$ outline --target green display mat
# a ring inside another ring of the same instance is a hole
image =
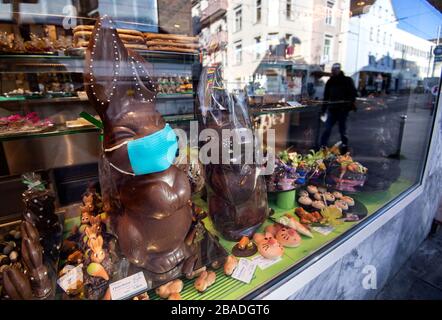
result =
[[[183,300],[196,300],[203,299],[207,300],[211,299],[216,300],[231,300],[240,299],[244,297],[295,265],[297,263],[350,229],[360,221],[355,222],[346,222],[336,226],[332,232],[327,235],[322,235],[312,230],[315,238],[309,238],[302,236],[302,241],[300,246],[295,248],[286,248],[283,256],[281,260],[273,265],[263,270],[257,267],[252,281],[248,284],[224,275],[223,268],[215,270],[217,275],[216,282],[203,293],[197,292],[193,286],[194,280],[183,279],[184,285],[181,295]],[[367,207],[368,215],[371,215],[381,208],[388,202],[393,199],[412,186],[412,182],[402,179],[400,179],[392,184],[388,190],[368,193],[362,193],[352,196],[360,201]],[[235,243],[225,240],[214,230],[210,219],[206,218],[204,221],[206,228],[212,233],[219,236],[221,245],[230,253]],[[274,218],[278,218],[288,212],[293,213],[293,209],[289,210],[280,209],[272,202],[268,203],[275,211]],[[65,230],[70,230],[74,224],[79,223],[79,219],[68,219],[66,222]],[[206,209],[208,205],[198,197],[192,200],[199,206]],[[160,299],[152,289],[148,294],[151,300]],[[268,219],[261,227],[258,232],[262,231],[268,225],[273,223]]]

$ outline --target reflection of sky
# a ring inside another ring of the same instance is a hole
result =
[[[437,38],[437,29],[439,25],[442,25],[442,14],[425,0],[392,0],[393,5],[396,15],[399,20],[398,26],[399,28],[423,38],[428,39],[433,39]],[[405,18],[402,21],[401,18]]]
[[[138,24],[140,24],[132,27],[144,31],[155,31],[158,21],[156,0],[98,0],[99,5],[98,10],[101,16],[107,14],[117,19]],[[67,5],[72,5],[72,0],[41,0],[35,4],[20,3],[20,8],[22,23],[49,23],[60,24],[65,13],[63,13],[63,8]],[[11,21],[11,4],[3,4],[0,0],[0,20]],[[132,25],[122,23],[118,26],[125,27],[130,27]],[[44,17],[45,14],[59,16],[57,17]],[[28,12],[30,15],[23,14]]]

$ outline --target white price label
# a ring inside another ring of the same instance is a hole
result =
[[[74,291],[78,289],[83,283],[83,264],[81,264],[76,267],[72,268],[65,274],[57,280],[57,284],[66,292],[70,291]]]
[[[244,258],[240,258],[239,261],[238,265],[235,269],[232,275],[232,278],[239,280],[248,284],[252,279],[256,269],[256,264],[253,262],[249,260]]]
[[[144,272],[140,272],[110,284],[109,287],[112,300],[122,300],[143,292],[147,290],[147,283],[143,273]]]
[[[276,259],[267,259],[260,255],[258,255],[252,258],[252,262],[256,264],[261,270],[264,270],[273,265],[277,263],[282,260],[282,257],[280,257]]]
[[[327,235],[333,231],[334,229],[334,227],[328,226],[325,226],[321,227],[313,227],[312,229],[317,232],[323,235]]]

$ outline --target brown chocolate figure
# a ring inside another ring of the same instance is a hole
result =
[[[8,267],[3,274],[3,286],[8,296],[13,300],[29,300],[33,299],[32,291],[31,286],[29,279],[23,272],[16,268]]]
[[[136,53],[125,48],[117,33],[114,23],[110,18],[105,16],[97,20],[86,54],[85,71],[86,90],[89,98],[99,115],[104,125],[104,162],[110,164],[109,175],[105,178],[113,187],[110,215],[113,229],[117,236],[120,249],[132,264],[145,269],[154,274],[170,274],[187,257],[184,240],[191,226],[192,214],[189,202],[191,191],[186,174],[172,165],[164,171],[134,176],[125,142],[150,135],[164,128],[165,121],[155,108],[156,88],[150,77],[147,63]]]
[[[42,248],[39,241],[40,236],[36,228],[29,221],[23,221],[21,226],[22,238],[22,242],[21,251],[23,260],[26,270],[26,274],[14,267],[10,267],[4,271],[3,278],[3,285],[6,292],[11,299],[16,300],[43,299],[48,298],[52,291],[52,283],[49,277],[48,270],[43,260],[43,255]]]
[[[237,97],[229,94],[223,85],[221,66],[205,67],[202,73],[198,90],[200,117],[200,127],[204,129],[211,129],[217,132],[220,142],[219,152],[220,158],[225,151],[233,151],[235,142],[240,145],[241,151],[239,155],[233,154],[229,163],[212,163],[205,165],[206,179],[209,189],[208,201],[209,205],[209,214],[213,221],[215,227],[226,239],[236,241],[245,236],[251,237],[256,230],[265,220],[268,214],[267,195],[263,179],[258,173],[258,169],[255,163],[247,163],[247,150],[255,151],[256,143],[251,136],[238,139],[222,139],[224,129],[236,134],[231,129],[238,129],[238,132],[252,129],[251,123],[246,104]],[[233,156],[239,157],[234,160]]]
[[[30,278],[33,295],[38,299],[42,299],[48,297],[50,294],[52,289],[52,285],[51,281],[49,277],[48,270],[43,260],[43,255],[42,248],[39,242],[33,240],[27,237],[23,237],[22,242],[22,257]]]

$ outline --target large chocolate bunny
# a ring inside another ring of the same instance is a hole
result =
[[[192,223],[192,212],[189,203],[191,191],[186,174],[173,165],[162,171],[146,174],[135,174],[135,170],[130,158],[128,142],[155,134],[166,128],[165,121],[155,108],[156,87],[150,79],[148,65],[138,54],[125,48],[117,33],[115,26],[110,18],[106,16],[97,20],[86,54],[85,79],[88,96],[103,122],[104,130],[104,162],[110,164],[109,175],[106,183],[113,186],[114,193],[110,205],[110,213],[113,229],[117,236],[120,249],[132,264],[145,269],[153,274],[172,274],[185,259],[186,251],[184,241]]]
[[[220,138],[219,151],[220,159],[224,151],[230,153],[235,149],[234,144],[239,144],[241,152],[233,155],[239,157],[230,159],[229,163],[210,163],[205,166],[206,172],[206,180],[209,186],[209,213],[217,230],[226,238],[230,240],[238,240],[243,236],[251,237],[256,230],[264,221],[268,215],[267,196],[263,179],[260,175],[256,164],[245,161],[250,155],[254,160],[254,156],[246,152],[254,152],[257,145],[252,135],[237,136],[239,139],[222,139],[224,129],[231,131],[234,135],[252,128],[246,104],[240,97],[229,94],[223,86],[221,66],[205,67],[202,73],[198,90],[200,117],[200,124],[202,128],[215,130]]]

